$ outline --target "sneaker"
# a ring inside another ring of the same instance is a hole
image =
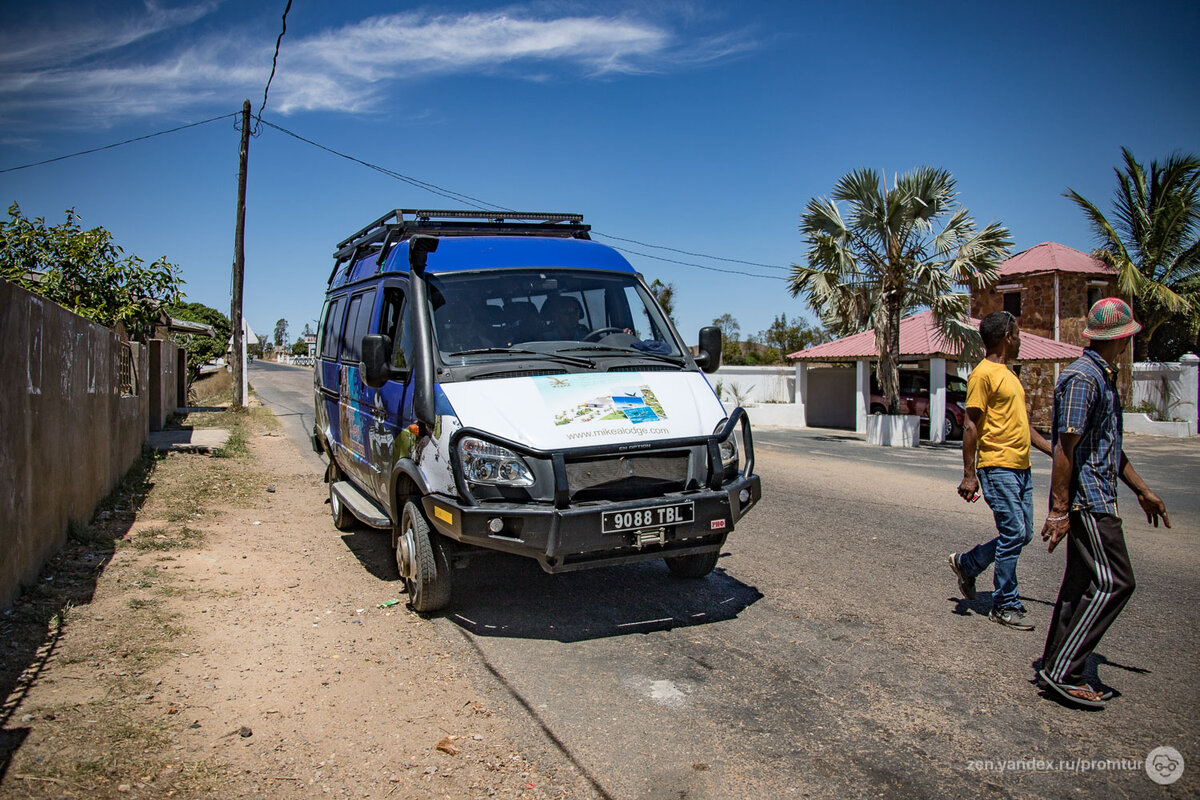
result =
[[[955,553],[949,555],[949,563],[950,567],[957,579],[960,591],[967,600],[972,600],[976,598],[975,578],[966,576],[958,563],[959,555]]]
[[[1024,610],[1016,608],[1007,607],[1003,608],[993,608],[989,615],[991,620],[998,623],[1018,630],[1027,631],[1033,631],[1035,627],[1033,623],[1027,621],[1027,615]]]

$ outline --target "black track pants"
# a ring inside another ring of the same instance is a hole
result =
[[[1050,625],[1043,657],[1043,669],[1057,683],[1075,685],[1083,683],[1084,668],[1087,660],[1134,592],[1135,582],[1125,542],[1120,518],[1114,515],[1096,514],[1086,511],[1071,511],[1066,569]]]

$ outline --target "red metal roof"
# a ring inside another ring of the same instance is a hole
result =
[[[900,325],[900,355],[902,359],[937,357],[956,358],[960,349],[944,340],[935,324],[932,311],[925,311],[903,319]],[[786,356],[797,361],[835,362],[877,358],[874,330],[869,330],[831,342],[813,346]],[[1022,331],[1020,335],[1021,345],[1019,362],[1036,361],[1070,361],[1082,355],[1083,348],[1076,345],[1056,341]],[[970,324],[978,329],[979,320],[971,317]]]
[[[1095,257],[1070,247],[1052,242],[1044,242],[1019,253],[1001,264],[997,272],[1001,279],[1015,276],[1039,273],[1056,272],[1110,276],[1118,274],[1116,270]]]

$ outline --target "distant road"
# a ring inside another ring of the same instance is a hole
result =
[[[264,404],[271,408],[282,424],[284,433],[297,447],[305,461],[320,474],[324,473],[325,463],[312,449],[308,439],[314,424],[313,368],[284,365],[256,359],[248,363],[249,382]]]

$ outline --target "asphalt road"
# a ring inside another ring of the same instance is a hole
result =
[[[1064,565],[1064,549],[1048,554],[1038,540],[1023,553],[1019,569],[1022,596],[1038,628],[1029,634],[990,623],[986,593],[972,603],[959,597],[945,556],[991,537],[991,514],[982,502],[967,506],[953,491],[962,470],[957,445],[902,450],[867,447],[857,435],[842,431],[763,429],[755,431],[757,469],[763,478],[764,500],[731,536],[719,569],[703,581],[676,581],[660,563],[548,576],[530,561],[487,555],[456,575],[454,602],[436,626],[483,683],[509,699],[508,708],[547,749],[588,777],[598,798],[932,797],[1195,796],[1200,792],[1198,597],[1200,442],[1129,437],[1126,450],[1145,479],[1166,499],[1174,529],[1148,527],[1128,492],[1121,499],[1139,589],[1092,659],[1100,679],[1120,693],[1103,712],[1079,712],[1042,697],[1031,682]],[[254,363],[250,375],[258,394],[283,417],[289,437],[311,426],[311,371]],[[1165,788],[1150,781],[1139,762],[1162,744],[1178,749],[1187,764],[1179,781]],[[1045,508],[1048,462],[1035,452],[1035,508]],[[365,570],[386,561],[386,553],[358,554]]]

